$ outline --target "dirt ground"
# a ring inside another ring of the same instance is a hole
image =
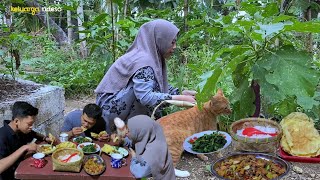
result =
[[[8,79],[0,75],[0,101],[7,101],[12,100],[23,95],[27,95],[32,93],[33,91],[37,90],[40,86],[28,84],[22,84],[18,82],[11,80]]]
[[[206,170],[206,166],[211,164],[221,157],[230,154],[234,152],[232,146],[229,146],[225,151],[218,154],[212,154],[208,156],[209,160],[205,162],[200,160],[195,156],[191,154],[185,152],[182,156],[180,163],[178,165],[177,169],[190,171],[191,176],[187,178],[176,178],[179,180],[214,180],[219,178],[214,177],[210,172]],[[316,163],[312,164],[310,163],[306,163],[288,162],[290,165],[290,170],[287,176],[282,179],[289,180],[320,180],[320,163]],[[95,96],[88,96],[77,99],[66,99],[66,103],[65,112],[69,112],[74,109],[78,108],[82,108],[88,103],[95,103]]]

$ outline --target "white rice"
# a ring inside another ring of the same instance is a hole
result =
[[[79,161],[81,158],[78,154],[70,158],[71,159],[67,162],[69,163]],[[71,154],[70,154],[63,156],[59,156],[58,159],[62,161],[70,157]]]
[[[239,136],[251,138],[267,138],[272,137],[271,135],[267,135],[261,134],[257,135],[255,134],[251,136],[249,136],[243,135],[243,132],[245,128],[242,129],[238,130],[237,131],[237,135]],[[273,128],[269,126],[252,126],[255,128],[263,132],[270,133],[276,133],[276,128]]]

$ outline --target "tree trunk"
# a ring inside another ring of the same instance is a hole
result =
[[[111,15],[112,27],[112,48],[113,58],[113,62],[115,62],[115,36],[114,21],[114,17],[113,6],[113,2],[114,1],[110,0],[110,4],[111,8],[110,7],[111,11]]]
[[[52,35],[54,36],[56,40],[59,44],[60,45],[64,45],[68,44],[68,41],[66,33],[64,32],[62,28],[55,23],[53,19],[48,16],[48,21],[51,29],[53,29],[53,31],[51,31]],[[36,14],[36,15],[44,25],[48,28],[47,20],[45,12],[41,11],[40,12]],[[41,6],[35,1],[25,1],[26,4],[30,7],[39,7],[41,10]]]
[[[71,26],[73,26],[72,21],[72,15],[70,10],[67,10],[67,19],[68,33],[68,43],[71,44],[72,42],[73,30]]]
[[[9,3],[6,7],[5,14],[4,18],[5,16],[5,22],[7,25],[7,27],[11,29],[12,21],[12,16],[10,8],[11,7],[11,3]]]
[[[127,13],[129,4],[129,0],[125,0],[124,8],[123,12],[124,10],[124,18],[128,17],[127,16]]]
[[[306,44],[307,50],[310,52],[312,52],[313,48],[313,43],[312,34],[310,33],[307,34]],[[310,6],[307,10],[306,15],[306,20],[309,21],[311,20],[311,14],[312,16],[311,12],[311,8]],[[310,0],[309,0],[309,4],[310,2]]]
[[[62,24],[62,17],[63,13],[62,10],[59,14],[59,24],[60,28],[62,26],[61,22]]]
[[[78,30],[81,31],[85,30],[85,29],[82,25],[84,20],[83,3],[83,1],[81,0],[79,1],[79,5],[77,9],[78,19]],[[83,58],[87,57],[87,54],[86,41],[81,41],[82,40],[85,39],[85,34],[80,32],[79,31],[79,36],[80,42],[81,40],[80,46],[80,49],[81,55]]]
[[[188,30],[187,22],[188,8],[188,0],[184,0],[184,10],[183,8],[184,14],[184,32],[187,32]]]
[[[183,13],[184,23],[184,32],[185,34],[188,30],[187,22],[188,10],[189,6],[188,8],[188,0],[184,0],[184,6],[183,10],[184,14]],[[182,55],[180,59],[180,63],[182,64],[186,64],[187,62],[187,56],[186,58],[185,53],[182,53]],[[188,44],[184,43],[182,45],[182,51],[185,51],[187,49],[187,45]]]

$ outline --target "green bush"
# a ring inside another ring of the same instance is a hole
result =
[[[38,45],[33,47],[47,46],[41,50],[37,49],[32,52],[26,53],[22,62],[21,72],[23,73],[22,78],[34,81],[38,83],[59,86],[65,88],[65,93],[66,97],[77,96],[83,94],[91,94],[98,84],[104,75],[106,67],[111,63],[111,57],[107,54],[98,56],[93,54],[90,58],[83,59],[78,56],[76,51],[72,50],[77,48],[71,48],[68,50],[63,50],[56,47],[56,45],[49,40],[45,39],[41,40],[42,45]],[[35,52],[39,54],[37,58]]]

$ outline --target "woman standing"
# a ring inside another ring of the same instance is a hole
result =
[[[133,116],[142,114],[150,116],[155,106],[164,100],[180,100],[184,101],[195,102],[195,91],[184,91],[180,96],[178,89],[170,86],[167,80],[167,70],[165,60],[169,58],[173,53],[176,47],[176,40],[179,29],[169,21],[159,19],[143,24],[140,28],[134,42],[124,55],[119,58],[115,62],[109,69],[95,91],[97,95],[96,102],[103,110],[103,116],[106,121],[106,127],[109,134],[114,128],[113,119],[116,117],[126,120]]]

